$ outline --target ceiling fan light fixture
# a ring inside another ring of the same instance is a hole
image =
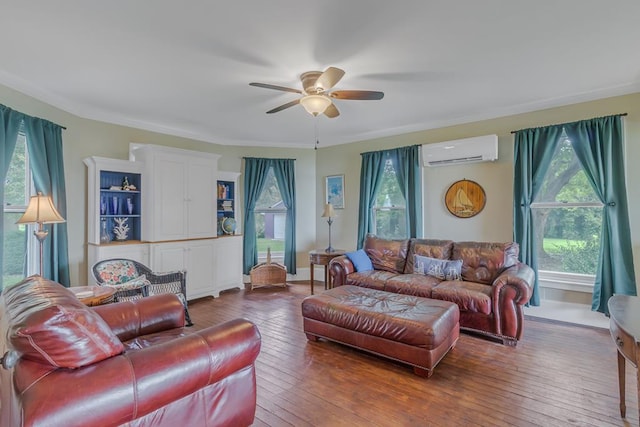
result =
[[[306,95],[300,99],[300,103],[305,109],[309,113],[315,116],[324,112],[327,108],[332,102],[328,97],[321,95]]]

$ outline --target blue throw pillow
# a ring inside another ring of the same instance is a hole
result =
[[[361,249],[353,252],[349,252],[345,254],[350,260],[353,264],[357,272],[364,271],[369,271],[373,270],[373,266],[371,260],[363,249]]]
[[[452,281],[452,280],[461,280],[461,274],[462,260],[445,260],[427,257],[426,256],[414,255],[414,273],[418,274],[429,275],[444,280]]]

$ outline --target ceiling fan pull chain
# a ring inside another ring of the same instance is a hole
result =
[[[316,115],[314,118],[315,140],[315,145],[314,150],[317,150],[318,148],[319,143],[318,132],[318,118]]]

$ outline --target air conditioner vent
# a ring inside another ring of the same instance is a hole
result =
[[[432,167],[438,166],[489,161],[495,161],[498,157],[498,140],[497,135],[487,135],[485,136],[475,137],[438,143],[428,144],[422,145],[423,165]]]

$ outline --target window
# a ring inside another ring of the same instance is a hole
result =
[[[3,263],[3,286],[9,286],[19,282],[26,275],[34,271],[38,261],[30,254],[38,254],[35,241],[28,232],[29,228],[26,224],[16,224],[16,222],[25,212],[31,192],[31,177],[25,135],[21,133],[18,137],[15,150],[7,174],[4,189],[4,231],[3,248],[4,252]]]
[[[400,189],[394,166],[392,161],[388,158],[385,165],[379,191],[376,197],[376,202],[374,208],[374,226],[377,236],[389,239],[400,239],[407,238],[406,215],[406,201]]]
[[[595,193],[582,168],[568,139],[564,138],[559,144],[541,189],[532,206],[532,212],[534,216],[534,228],[538,244],[537,253],[541,278],[553,276],[557,279],[564,276],[572,281],[593,284],[599,257],[600,237],[602,221],[602,204]]]
[[[273,262],[283,262],[284,258],[284,246],[286,214],[287,210],[283,203],[282,198],[273,169],[270,167],[264,188],[256,204],[255,211],[255,215],[257,239],[257,248],[259,261],[265,261],[267,254],[267,248],[270,248]]]

